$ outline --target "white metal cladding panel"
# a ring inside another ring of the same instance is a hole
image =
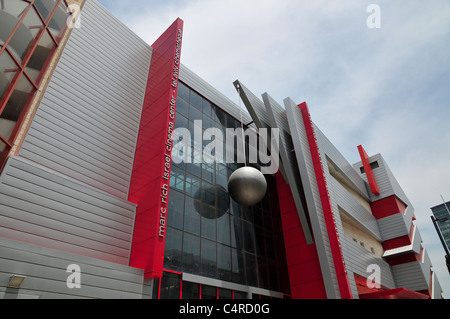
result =
[[[195,91],[236,119],[241,121],[241,111],[238,105],[237,105],[200,77],[184,65],[181,65],[179,79]],[[250,115],[242,108],[242,116],[246,124],[252,121]]]
[[[294,148],[290,133],[289,132],[289,126],[286,115],[286,111],[274,100],[266,93],[262,95],[271,127],[280,129],[280,137],[279,146],[280,156],[283,162],[288,181],[292,192],[303,229],[304,234],[308,243],[313,243],[313,238],[309,226],[304,205],[301,199],[302,193],[300,177],[298,169],[296,169],[297,164],[297,160],[295,156]]]
[[[10,157],[0,179],[0,232],[1,236],[51,248],[125,265],[129,263],[129,258],[136,206],[119,198],[91,187],[27,160],[16,157]]]
[[[412,222],[414,213],[414,210],[408,208],[405,215],[400,213],[377,220],[379,230],[384,241],[408,235],[410,232],[412,226]]]
[[[333,259],[325,220],[324,216],[314,168],[309,147],[309,142],[307,137],[302,114],[300,110],[290,98],[286,98],[284,102],[290,129],[297,157],[299,168],[301,175],[301,182],[303,183],[312,227],[315,237],[315,241],[324,278],[328,294],[329,290],[328,283],[332,283],[333,291],[330,295],[339,295],[339,288],[337,283],[335,270],[333,266]]]
[[[371,265],[376,265],[380,267],[381,280],[380,284],[390,289],[396,288],[396,284],[390,265],[383,260],[374,255],[362,247],[347,236],[343,236],[342,241],[345,247],[344,254],[345,263],[349,274],[349,279],[352,278],[354,283],[354,274],[360,275],[368,279],[373,273],[367,268]],[[352,287],[352,291],[355,291],[356,287]],[[353,296],[357,296],[357,294]]]
[[[388,197],[395,195],[412,209],[411,204],[406,195],[393,175],[381,154],[377,154],[369,158],[370,163],[377,161],[380,167],[373,169],[374,176],[380,191],[380,195],[375,195],[369,190],[368,193],[372,202]],[[353,166],[357,173],[368,183],[366,173],[361,173],[360,169],[363,165],[362,162],[355,163]]]
[[[10,278],[11,274],[27,276],[20,288],[20,294],[32,296],[38,296],[42,299],[76,299],[81,298],[122,299],[133,299],[150,298],[151,282],[144,279],[142,270],[112,263],[75,255],[6,239],[0,237],[0,297],[8,297],[13,298],[19,292],[6,288]],[[81,289],[69,289],[66,283],[70,273],[66,272],[68,267],[73,264],[79,265],[81,272]]]
[[[19,155],[119,197],[126,199],[130,180],[141,113],[151,58],[151,47],[142,40],[105,9],[95,0],[87,0],[82,12],[82,27],[73,31],[59,61],[20,151]]]
[[[418,261],[396,265],[391,267],[396,282],[399,288],[400,287],[415,291],[427,290],[430,287],[428,286],[430,275],[430,268],[428,268],[428,272],[424,274],[425,265]]]
[[[331,159],[334,164],[338,166],[341,171],[343,172],[347,179],[354,187],[359,193],[363,197],[368,200],[369,198],[364,180],[355,171],[353,167],[344,157],[339,151],[323,133],[318,127],[315,127],[316,134],[320,135],[322,146],[322,151]]]
[[[442,299],[442,292],[443,294],[442,288],[438,279],[436,273],[433,273],[433,282],[432,284],[433,294],[432,298],[435,299]]]
[[[373,236],[380,241],[382,240],[377,221],[370,212],[355,199],[334,177],[330,175],[328,185],[334,201],[355,220],[369,233]]]

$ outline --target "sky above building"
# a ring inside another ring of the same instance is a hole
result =
[[[285,98],[290,96],[296,103],[307,102],[314,122],[351,163],[360,161],[357,146],[362,144],[370,156],[381,152],[414,207],[418,226],[446,297],[450,297],[450,276],[445,265],[444,251],[431,221],[431,207],[442,203],[441,196],[450,201],[450,2],[446,0],[421,1],[417,0],[349,0],[343,1],[321,0],[225,0],[170,0],[166,1],[144,0],[125,1],[119,0],[98,0],[120,20],[151,45],[178,16],[185,22],[181,62],[237,104],[239,100],[232,83],[238,79],[256,94],[268,93],[282,105]],[[380,14],[367,8],[372,4],[377,4]],[[376,22],[380,28],[369,28]]]

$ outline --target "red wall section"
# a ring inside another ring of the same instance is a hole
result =
[[[137,210],[130,261],[130,266],[145,270],[145,278],[161,278],[163,271],[167,204],[165,199],[169,194],[172,139],[171,131],[175,122],[175,103],[177,95],[180,58],[183,26],[182,19],[177,19],[152,46],[153,51],[142,114],[129,193],[129,201],[138,204]]]
[[[292,194],[289,186],[285,181],[280,172],[277,172],[277,183],[282,223],[290,283],[291,295],[291,299],[326,299],[327,297],[324,285],[317,252],[316,246],[307,244],[300,221]]]
[[[302,114],[312,159],[321,200],[322,207],[326,224],[329,241],[333,257],[334,265],[342,299],[351,299],[352,297],[351,288],[349,282],[337,231],[327,185],[315,134],[307,104],[305,103],[299,105]]]
[[[373,216],[377,219],[388,217],[400,213],[405,214],[407,206],[402,202],[394,195],[389,197],[370,203]]]
[[[367,178],[371,190],[374,195],[379,195],[380,193],[379,189],[374,176],[373,170],[372,170],[368,155],[362,146],[358,146],[358,150],[362,161]]]

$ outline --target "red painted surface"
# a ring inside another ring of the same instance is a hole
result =
[[[289,186],[285,181],[280,172],[276,174],[280,208],[286,254],[292,299],[325,299],[327,298],[319,261],[315,244],[309,245],[307,243],[293,197]]]
[[[301,103],[299,107],[302,113],[312,159],[319,192],[328,235],[333,258],[334,265],[342,299],[351,299],[352,295],[341,248],[334,218],[331,201],[329,196],[328,189],[318,147],[317,142],[308,107],[306,103]]]
[[[368,181],[371,190],[374,195],[379,195],[380,193],[379,189],[374,176],[373,171],[371,167],[368,154],[366,152],[362,146],[358,146],[358,149],[364,168]]]
[[[373,216],[377,219],[388,217],[400,213],[405,215],[407,206],[394,195],[391,196],[374,202],[370,204]]]
[[[130,261],[130,266],[145,270],[145,278],[161,278],[163,273],[165,237],[160,237],[159,228],[163,219],[161,214],[167,208],[167,204],[163,203],[161,197],[163,189],[169,186],[169,179],[163,178],[166,169],[165,165],[168,143],[168,129],[175,119],[170,113],[171,103],[177,96],[179,68],[179,58],[181,43],[178,33],[183,30],[183,23],[182,19],[177,19],[152,46],[153,52],[145,98],[143,107],[129,194],[129,201],[138,204],[137,210]],[[168,161],[169,173],[171,161]],[[172,147],[171,139],[168,147]]]
[[[419,261],[421,261],[420,255],[412,252],[406,254],[389,257],[386,258],[386,262],[388,262],[390,266],[393,266],[401,264]]]
[[[360,295],[360,299],[430,299],[430,298],[427,294],[423,294],[419,292],[412,291],[404,288],[397,288],[399,289],[395,289],[382,291],[371,293]]]

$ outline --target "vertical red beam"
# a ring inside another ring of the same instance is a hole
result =
[[[309,245],[306,240],[292,193],[290,188],[279,171],[276,176],[283,233],[285,245],[287,265],[290,283],[291,299],[326,299],[327,297],[316,246],[315,244]]]
[[[373,171],[370,164],[369,157],[364,149],[361,145],[357,147],[363,164],[363,165],[368,181],[371,190],[374,195],[379,195],[380,193],[379,189],[374,176]]]
[[[338,235],[327,185],[317,142],[308,107],[306,103],[301,103],[299,107],[301,111],[307,136],[316,178],[326,225],[330,245],[333,257],[333,260],[341,296],[342,299],[352,299],[351,289],[348,278]]]
[[[182,19],[177,19],[161,36],[152,46],[153,50],[146,92],[143,107],[133,169],[130,186],[129,201],[137,204],[137,209],[130,260],[130,266],[145,270],[145,278],[161,278],[163,273],[166,224],[170,179],[171,157],[173,143],[172,136],[175,122],[175,118],[183,27]]]

